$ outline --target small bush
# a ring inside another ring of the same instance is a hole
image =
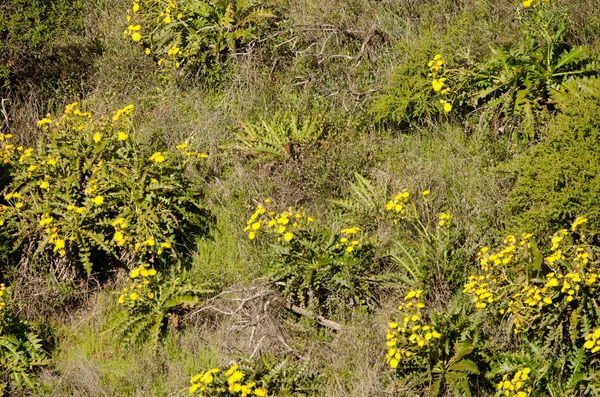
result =
[[[126,347],[136,345],[141,345],[148,341],[153,348],[157,348],[159,339],[165,328],[165,319],[169,317],[174,318],[178,310],[197,306],[201,301],[201,299],[214,291],[200,286],[195,286],[183,275],[177,274],[173,269],[167,278],[147,263],[132,270],[130,274],[130,285],[124,288],[118,299],[118,303],[124,307],[109,326],[105,332],[110,332],[115,340],[121,345]]]
[[[415,55],[407,55],[405,63],[395,68],[391,76],[391,80],[384,88],[381,94],[378,94],[369,110],[377,122],[389,123],[405,128],[409,123],[422,121],[439,112],[433,102],[434,93],[431,88],[431,83],[427,76],[426,59]]]
[[[200,193],[192,189],[184,171],[193,159],[207,155],[188,150],[188,143],[179,144],[177,151],[163,151],[148,155],[143,153],[135,140],[135,129],[127,116],[133,111],[133,104],[120,109],[111,117],[94,117],[88,112],[82,112],[75,103],[68,106],[60,119],[45,118],[37,123],[45,134],[38,142],[36,148],[26,148],[9,143],[8,135],[3,135],[1,145],[4,160],[11,168],[12,182],[8,185],[4,197],[7,205],[0,206],[0,221],[11,232],[15,249],[37,253],[72,273],[83,269],[88,275],[102,264],[110,267],[117,263],[162,263],[176,259],[184,243],[193,241],[193,236],[203,234],[208,221],[200,200]]]
[[[359,235],[360,227],[353,227],[344,229],[337,233],[330,233],[318,231],[311,227],[313,219],[305,214],[292,209],[279,213],[268,211],[261,203],[248,221],[244,230],[251,241],[263,236],[269,239],[273,257],[269,270],[274,283],[280,286],[286,299],[292,304],[308,307],[324,312],[334,312],[340,304],[352,307],[365,306],[373,307],[376,303],[375,293],[377,286],[376,274],[380,271],[381,264],[375,257],[372,245],[361,241]]]
[[[147,55],[152,55],[160,67],[166,70],[182,69],[194,75],[207,72],[212,67],[226,60],[226,56],[239,51],[248,51],[250,46],[259,38],[263,38],[276,22],[277,18],[268,6],[252,1],[186,1],[176,2],[169,0],[152,1],[144,0],[134,0],[127,17],[130,24],[124,35],[143,46]]]

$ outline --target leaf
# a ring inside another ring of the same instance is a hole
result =
[[[477,366],[472,360],[464,359],[452,365],[448,368],[449,371],[462,372],[469,374],[479,374],[480,372]]]

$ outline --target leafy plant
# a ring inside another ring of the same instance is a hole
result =
[[[240,51],[249,51],[251,45],[256,44],[257,39],[262,38],[277,22],[277,18],[271,9],[262,2],[247,1],[243,0],[207,1],[188,0],[175,2],[170,0],[134,0],[127,17],[130,24],[124,35],[141,44],[148,55],[152,55],[158,64],[167,70],[184,69],[194,74],[205,71],[215,64],[223,61],[227,55]]]
[[[433,96],[430,82],[427,77],[427,70],[423,65],[426,61],[419,52],[407,53],[402,63],[392,70],[389,81],[375,98],[369,110],[377,122],[395,125],[405,128],[412,123],[422,123],[438,112],[432,100]]]
[[[260,118],[259,123],[242,123],[242,130],[237,137],[239,143],[229,146],[247,155],[260,155],[261,157],[281,160],[292,157],[299,148],[305,145],[317,142],[325,133],[324,114],[313,114],[302,119],[297,114],[288,112],[278,112],[268,121]]]
[[[469,313],[459,299],[453,299],[447,306],[440,310],[427,310],[421,295],[424,290],[413,290],[408,292],[400,306],[397,320],[390,322],[386,338],[388,347],[387,362],[404,384],[412,388],[417,387],[427,391],[427,395],[434,396],[450,394],[460,396],[470,396],[474,394],[482,366],[486,365],[480,354],[481,345],[478,332],[479,318],[475,315]]]
[[[566,37],[567,25],[564,15],[556,10],[557,6],[549,2],[544,2],[531,11],[525,11],[522,16],[523,28],[518,45],[505,48],[493,48],[490,57],[467,72],[468,85],[480,90],[473,97],[475,106],[483,104],[487,107],[506,116],[522,115],[530,139],[534,139],[534,115],[543,108],[552,108],[551,93],[562,90],[562,84],[570,78],[577,76],[588,76],[597,75],[600,70],[600,65],[587,48],[569,44]]]
[[[31,250],[50,258],[66,258],[69,265],[81,264],[88,276],[94,267],[107,260],[143,263],[177,258],[182,243],[204,232],[207,218],[200,202],[200,193],[193,190],[184,173],[193,158],[204,157],[200,153],[188,150],[186,142],[175,152],[166,151],[145,155],[135,141],[135,131],[127,117],[133,110],[133,104],[119,110],[111,117],[96,118],[87,112],[82,112],[75,103],[68,106],[64,114],[58,119],[45,118],[37,123],[46,134],[39,140],[36,148],[26,148],[10,143],[9,136],[3,133],[0,147],[6,163],[10,163],[12,179],[4,195],[7,205],[0,206],[0,220],[11,231],[15,250]],[[79,271],[78,266],[71,266],[70,272]]]
[[[177,313],[181,310],[199,305],[202,299],[213,293],[214,290],[192,284],[185,275],[179,275],[173,268],[169,277],[163,277],[161,273],[145,264],[133,270],[130,275],[130,285],[124,289],[117,302],[124,307],[116,316],[104,332],[112,334],[113,338],[123,346],[141,345],[147,343],[156,348],[159,342],[160,336],[164,332],[167,318],[177,327]]]
[[[262,355],[261,358],[262,367],[258,370],[261,379],[264,385],[267,390],[276,391],[278,396],[286,397],[291,396],[310,396],[315,394],[320,376],[316,373],[308,373],[309,359],[299,364],[296,361],[289,357],[281,359],[277,359],[271,355],[267,356]]]
[[[290,303],[324,312],[333,312],[340,303],[353,307],[362,306],[373,307],[376,303],[375,293],[380,282],[376,274],[380,272],[382,264],[375,257],[372,245],[362,243],[358,237],[359,227],[346,228],[336,233],[319,232],[311,229],[312,218],[290,209],[281,213],[268,212],[261,203],[250,218],[245,229],[252,241],[262,233],[271,239],[272,260],[269,271],[273,282],[281,288],[285,297]]]
[[[10,289],[0,283],[0,396],[21,391],[25,388],[35,391],[37,387],[34,374],[35,370],[48,364],[47,357],[41,346],[41,341],[36,334],[31,331],[27,323],[13,315],[10,310]]]

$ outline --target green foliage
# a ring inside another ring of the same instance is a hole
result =
[[[299,396],[312,396],[316,391],[320,378],[319,374],[307,372],[310,361],[306,360],[300,364],[290,357],[286,357],[282,359],[277,359],[271,355],[267,356],[261,356],[261,366],[258,371],[265,387],[268,390],[277,391],[277,395],[282,397]]]
[[[386,85],[381,93],[377,95],[369,111],[374,117],[376,121],[404,127],[412,123],[421,123],[439,112],[433,102],[433,93],[430,82],[427,77],[426,59],[424,54],[410,54],[404,59],[403,64],[394,69],[390,80]]]
[[[187,144],[182,144],[177,151],[157,152],[150,156],[143,153],[135,140],[134,127],[126,116],[134,110],[132,104],[116,112],[112,118],[98,118],[80,111],[76,103],[68,106],[64,115],[55,120],[46,117],[37,124],[47,133],[39,139],[36,148],[16,147],[4,138],[2,142],[2,154],[11,167],[13,179],[4,197],[8,205],[0,207],[0,218],[11,232],[15,250],[31,251],[49,258],[66,258],[72,272],[81,271],[80,263],[88,276],[97,265],[114,266],[116,261],[127,263],[153,261],[157,263],[178,258],[182,244],[205,232],[207,218],[200,203],[200,194],[192,189],[189,181],[184,174],[190,160],[203,155],[187,150]]]
[[[155,350],[158,346],[159,341],[166,328],[166,319],[170,319],[174,327],[178,327],[178,313],[182,310],[192,308],[200,304],[202,300],[215,291],[204,286],[194,285],[184,274],[180,275],[173,269],[168,277],[163,277],[161,273],[142,265],[132,271],[130,278],[132,284],[124,289],[118,300],[119,304],[123,305],[123,309],[115,317],[104,332],[112,334],[113,339],[124,347],[140,345],[147,343]]]
[[[514,230],[524,230],[539,236],[561,228],[568,228],[570,224],[577,216],[582,215],[587,217],[593,230],[600,227],[600,167],[600,110],[599,99],[600,81],[596,79],[569,80],[566,91],[553,97],[560,112],[550,123],[545,139],[518,156],[504,168],[515,181],[507,204],[510,227]]]
[[[39,367],[47,365],[48,361],[46,355],[41,346],[41,341],[36,334],[32,331],[27,323],[12,314],[10,302],[10,288],[6,288],[4,284],[0,284],[0,396],[21,392],[26,388],[34,392],[37,388],[34,373]]]
[[[289,112],[278,112],[268,121],[260,118],[259,123],[242,122],[242,131],[238,133],[237,139],[240,143],[229,146],[247,155],[256,155],[268,159],[282,160],[297,155],[298,150],[303,146],[316,143],[325,133],[324,114],[313,114],[301,119],[297,114]]]
[[[522,117],[524,130],[528,132],[530,140],[534,139],[534,120],[538,111],[551,106],[551,93],[563,90],[562,83],[571,77],[596,75],[600,70],[600,65],[587,48],[570,44],[568,40],[566,17],[553,2],[541,4],[532,10],[524,10],[521,16],[523,26],[518,44],[507,48],[493,48],[490,57],[475,66],[472,70],[462,72],[467,74],[467,91],[472,87],[479,91],[472,97],[476,107],[483,105],[497,115],[507,117],[518,115]]]
[[[372,244],[362,243],[359,237],[360,227],[347,228],[335,233],[315,230],[311,226],[312,218],[290,209],[279,214],[268,212],[261,203],[250,218],[244,231],[248,233],[248,237],[253,241],[259,234],[266,234],[271,240],[270,248],[272,260],[269,269],[271,280],[283,290],[283,294],[290,303],[314,309],[324,313],[333,313],[341,305],[352,307],[366,306],[373,308],[377,303],[376,293],[380,281],[377,275],[382,272],[383,263],[377,258]]]
[[[175,2],[168,0],[155,1],[141,0],[134,0],[128,16],[131,20],[125,35],[142,44],[148,54],[152,54],[160,66],[168,70],[173,70],[181,68],[194,75],[205,72],[226,59],[226,56],[237,52],[252,51],[251,45],[257,45],[258,39],[262,39],[277,22],[276,16],[264,2],[227,0],[223,1],[202,1],[190,0]]]

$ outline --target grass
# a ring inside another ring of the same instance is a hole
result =
[[[36,137],[35,120],[76,98],[82,101],[84,108],[103,115],[132,102],[136,107],[134,118],[141,142],[149,151],[174,146],[191,137],[208,154],[206,175],[192,175],[205,193],[204,204],[217,221],[208,237],[198,240],[186,260],[191,278],[198,283],[209,282],[232,294],[216,297],[207,311],[170,320],[166,337],[155,352],[145,346],[122,350],[102,330],[118,309],[111,283],[124,283],[125,273],[86,295],[87,303],[81,303],[65,318],[57,313],[51,316],[56,341],[51,366],[41,372],[39,380],[45,396],[151,396],[184,395],[192,375],[208,368],[270,353],[308,363],[310,370],[320,375],[313,396],[379,396],[412,395],[398,384],[385,363],[385,328],[392,312],[408,285],[400,285],[381,296],[381,307],[369,314],[360,309],[343,309],[337,319],[345,328],[337,334],[289,311],[269,295],[261,296],[235,313],[235,303],[270,289],[266,280],[269,258],[262,246],[250,242],[242,230],[255,205],[269,196],[279,208],[300,207],[331,231],[366,220],[364,213],[335,206],[335,200],[351,198],[357,173],[375,185],[373,201],[383,206],[388,198],[403,189],[418,193],[430,188],[434,212],[451,212],[456,230],[455,253],[448,266],[463,276],[471,271],[476,250],[505,234],[507,193],[512,182],[497,168],[525,150],[527,144],[515,141],[474,112],[463,119],[434,117],[401,126],[387,119],[375,122],[371,107],[390,84],[399,66],[415,61],[408,53],[426,59],[441,51],[449,61],[466,64],[485,55],[490,46],[504,45],[517,39],[518,4],[499,0],[451,0],[386,2],[313,0],[290,0],[285,3],[285,28],[291,32],[290,42],[247,56],[235,56],[230,75],[221,87],[207,87],[202,80],[166,79],[140,47],[121,37],[129,2],[120,0],[90,0],[86,2],[86,36],[97,39],[102,50],[95,55],[78,97],[60,95],[42,105],[35,95],[11,100],[8,129],[25,145],[32,145]],[[288,160],[269,160],[227,149],[241,130],[241,122],[267,117],[282,109],[298,114],[325,111],[329,134],[313,144],[303,146]],[[600,17],[591,0],[567,6],[578,40],[598,52]],[[364,228],[389,241],[396,237],[375,220]]]

